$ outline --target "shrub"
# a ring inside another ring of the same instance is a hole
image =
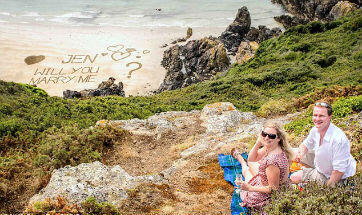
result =
[[[274,117],[288,113],[293,111],[291,105],[291,104],[284,100],[269,100],[267,103],[263,104],[260,108],[256,113],[258,115],[264,117]]]
[[[348,186],[341,186],[332,187],[322,186],[311,182],[304,187],[302,191],[290,188],[283,188],[281,192],[273,192],[271,199],[272,199],[271,203],[266,206],[265,209],[266,213],[272,215],[287,215],[302,214],[306,215],[323,214],[337,214],[341,215],[358,214],[362,214],[362,205],[360,204],[361,194],[361,183],[362,185],[361,177],[357,175],[351,178]]]
[[[313,21],[306,25],[306,27],[309,33],[313,34],[315,33],[319,33],[325,31],[324,24],[319,21]]]
[[[342,97],[335,101],[332,106],[333,110],[333,115],[337,117],[344,117],[351,113],[358,112],[362,111],[362,95],[358,96],[354,96],[347,98]]]
[[[57,214],[63,214],[67,213],[72,214],[77,214],[81,212],[81,210],[79,206],[75,204],[70,205],[67,201],[67,200],[62,197],[58,196],[56,201],[48,198],[43,201],[36,202],[31,205],[28,205],[25,210],[25,213],[33,213],[38,214],[36,213]]]
[[[118,141],[122,141],[128,133],[124,130],[108,126],[104,127],[96,127],[92,129],[81,129],[76,125],[71,126],[67,126],[60,129],[53,128],[48,130],[44,135],[39,146],[36,151],[37,155],[34,160],[34,166],[40,167],[51,170],[62,167],[66,165],[77,165],[81,163],[85,163],[95,161],[101,159],[103,151],[108,148],[112,148],[113,144]]]

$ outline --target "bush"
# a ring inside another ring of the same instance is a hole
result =
[[[265,117],[274,117],[282,115],[293,111],[292,108],[291,104],[284,100],[269,100],[267,103],[263,104],[260,108],[256,113],[258,116]]]
[[[92,129],[81,129],[76,125],[71,126],[67,126],[60,129],[53,128],[48,130],[44,135],[44,136],[36,150],[37,154],[34,160],[34,164],[36,167],[40,167],[51,170],[63,167],[66,165],[75,165],[101,160],[104,150],[112,147],[115,142],[122,141],[128,133],[124,130],[108,126],[104,127],[96,127]]]
[[[351,179],[349,186],[340,186],[332,187],[322,186],[315,183],[310,183],[306,185],[302,191],[290,188],[283,188],[281,192],[273,192],[272,197],[272,202],[265,207],[266,213],[272,215],[288,215],[301,214],[305,215],[324,214],[336,214],[341,215],[358,214],[362,214],[362,205],[360,204],[361,194],[361,183],[362,185],[361,177],[356,175]]]
[[[25,213],[33,213],[38,214],[36,213],[47,214],[77,214],[81,212],[80,207],[75,204],[71,205],[67,202],[67,200],[61,197],[58,197],[57,200],[53,200],[48,198],[43,201],[36,202],[32,205],[28,205],[26,209],[25,208]]]
[[[333,110],[334,113],[332,114],[336,117],[344,117],[348,115],[349,114],[358,112],[362,111],[362,97],[361,95],[359,96],[354,96],[347,98],[341,97],[343,98],[338,99],[332,106]]]

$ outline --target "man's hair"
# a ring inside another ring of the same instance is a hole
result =
[[[327,109],[327,112],[329,116],[331,116],[333,112],[332,107],[329,103],[323,101],[317,102],[313,105],[319,107],[323,107]]]

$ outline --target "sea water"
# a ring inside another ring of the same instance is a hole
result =
[[[109,26],[132,27],[226,27],[234,20],[237,10],[243,6],[247,7],[251,15],[252,22],[252,26],[265,25],[269,27],[275,27],[277,24],[272,17],[280,15],[285,13],[280,5],[273,4],[268,0],[31,0],[0,0],[0,22],[19,23],[72,26]]]

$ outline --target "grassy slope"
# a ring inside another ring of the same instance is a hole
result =
[[[60,98],[43,96],[39,94],[28,93],[35,90],[28,87],[25,95],[20,86],[11,85],[1,82],[0,95],[1,106],[0,110],[1,114],[0,137],[4,136],[9,130],[14,130],[12,136],[17,131],[32,130],[42,131],[53,125],[59,127],[63,124],[77,123],[82,127],[90,126],[100,119],[117,119],[144,118],[156,113],[171,110],[185,110],[200,109],[206,104],[219,101],[230,101],[239,109],[243,111],[256,111],[268,100],[282,98],[289,99],[301,96],[312,91],[317,88],[333,85],[361,85],[361,65],[362,59],[361,38],[362,13],[360,9],[353,17],[345,18],[326,25],[319,23],[311,23],[306,26],[298,26],[289,30],[281,37],[269,40],[261,44],[254,59],[245,65],[233,67],[225,76],[213,80],[191,86],[187,88],[171,91],[148,97],[121,98],[117,97],[95,98],[87,100],[64,100]],[[18,92],[12,95],[12,91]]]
[[[237,108],[243,111],[256,111],[265,103],[271,100],[284,99],[288,102],[321,88],[333,85],[350,86],[361,86],[361,66],[362,58],[361,41],[362,11],[358,10],[353,16],[344,18],[325,25],[317,22],[302,26],[298,26],[287,31],[283,36],[263,42],[253,60],[242,66],[236,65],[226,74],[218,77],[213,80],[201,83],[182,89],[171,91],[148,97],[139,97],[123,98],[114,96],[81,100],[67,100],[56,97],[50,97],[42,90],[31,86],[0,81],[0,146],[1,150],[0,165],[0,207],[4,210],[11,202],[27,200],[14,197],[16,195],[35,192],[39,187],[34,188],[30,191],[26,186],[30,182],[22,179],[23,177],[36,178],[49,173],[55,167],[52,163],[63,166],[70,163],[75,164],[81,161],[63,160],[59,162],[48,154],[44,155],[45,147],[52,139],[49,134],[59,131],[59,136],[76,139],[82,132],[82,128],[87,128],[100,119],[119,119],[144,118],[157,113],[172,110],[186,110],[201,109],[205,104],[222,101],[232,102]],[[99,144],[100,135],[87,141],[94,141],[95,148],[100,154],[103,148]],[[33,173],[36,168],[41,169],[42,173],[38,176]],[[99,155],[95,156],[89,154],[89,160],[99,159]],[[83,148],[86,143],[76,140]],[[50,157],[53,161],[43,164]],[[55,143],[50,144],[55,148],[59,145]],[[72,127],[75,123],[79,126]],[[66,127],[63,132],[61,127]],[[81,149],[78,154],[83,154]],[[34,158],[37,164],[33,164]],[[60,154],[60,158],[65,157]]]

